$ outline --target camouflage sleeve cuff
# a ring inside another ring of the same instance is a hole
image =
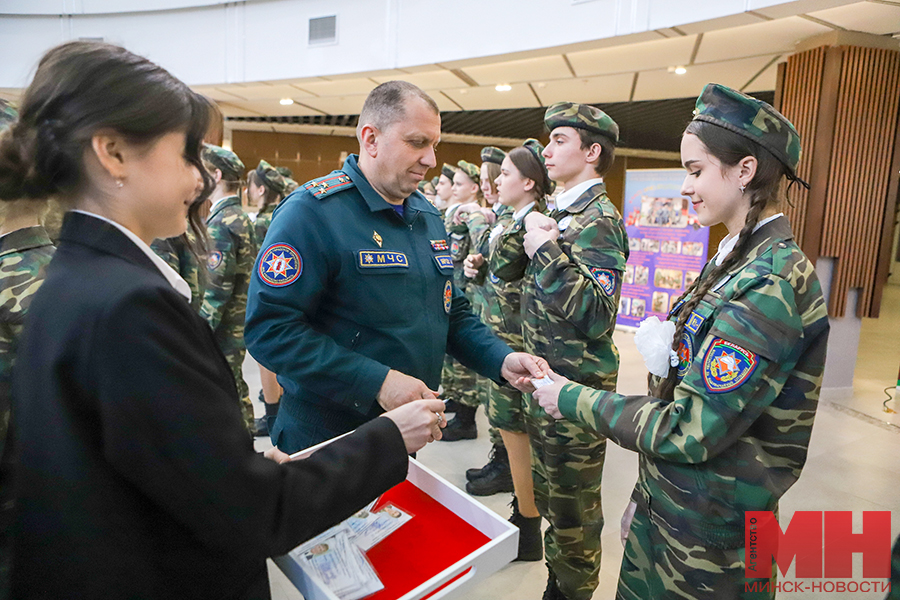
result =
[[[565,418],[576,423],[581,423],[603,434],[607,434],[608,427],[601,427],[599,405],[607,395],[613,395],[612,392],[597,390],[576,383],[570,382],[563,387],[559,394],[558,405],[560,411]]]
[[[542,270],[546,268],[560,256],[564,254],[559,245],[554,241],[547,241],[536,250],[531,260],[537,266]]]

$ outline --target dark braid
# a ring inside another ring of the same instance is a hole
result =
[[[689,295],[691,296],[680,309],[672,346],[673,351],[678,351],[688,318],[708,292],[726,274],[745,257],[749,249],[751,235],[767,206],[780,204],[780,187],[786,173],[785,168],[774,156],[758,144],[718,126],[700,121],[692,121],[684,133],[696,135],[706,145],[709,152],[721,162],[723,168],[736,165],[745,157],[750,156],[757,158],[757,171],[744,193],[750,197],[750,205],[743,228],[738,235],[738,240],[734,248],[720,265],[713,267],[702,280],[698,278],[679,298],[675,305]],[[674,390],[678,382],[678,367],[670,367],[667,377],[660,380],[656,389],[650,392],[659,399],[674,400]]]

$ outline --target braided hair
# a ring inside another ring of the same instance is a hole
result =
[[[751,156],[757,159],[756,173],[745,189],[744,194],[749,197],[750,205],[745,222],[738,236],[737,243],[721,264],[713,267],[702,280],[698,278],[684,292],[675,305],[690,296],[680,309],[671,350],[678,351],[689,316],[713,286],[746,255],[749,249],[751,236],[763,213],[769,206],[777,206],[783,201],[782,185],[788,172],[787,168],[770,152],[761,145],[751,140],[712,123],[696,120],[687,125],[684,135],[696,135],[711,155],[720,161],[722,168],[733,167],[746,157]],[[659,380],[655,390],[650,391],[658,398],[671,401],[674,397],[674,390],[678,381],[678,367],[670,367],[667,377]]]

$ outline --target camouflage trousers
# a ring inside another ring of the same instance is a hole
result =
[[[241,408],[245,423],[248,427],[248,431],[253,428],[254,420],[254,415],[252,403],[249,394],[249,388],[243,377],[242,370],[242,366],[246,351],[242,345],[241,347],[222,348],[223,353],[228,363],[231,368],[239,396],[241,400]]]
[[[523,394],[511,386],[499,386],[492,381],[485,379],[488,385],[487,396],[488,400],[486,409],[492,433],[499,429],[516,433],[526,433]]]
[[[629,532],[618,581],[617,600],[773,600],[775,596],[775,569],[772,580],[744,579],[745,548],[728,549],[706,548],[695,543],[677,539],[664,529],[654,525],[646,509],[639,503]]]
[[[477,407],[480,402],[477,386],[477,377],[475,373],[448,355],[446,354],[442,371],[441,384],[443,388],[443,398],[455,400],[464,406]]]
[[[490,379],[476,374],[476,385],[478,392],[478,396],[480,403],[484,408],[490,424],[489,431],[489,436],[492,446],[503,447],[504,443],[499,431],[499,429],[505,429],[505,427],[498,427],[491,419],[491,399],[493,394],[500,394],[504,390]],[[520,393],[513,388],[508,388],[516,393]],[[516,430],[508,429],[511,432]]]
[[[549,523],[544,538],[545,558],[558,583],[560,589],[570,600],[589,600],[598,585],[601,562],[601,534],[604,522],[601,499],[601,480],[606,451],[606,439],[594,432],[564,419],[554,420],[527,394],[525,398],[527,411],[526,424],[532,451],[532,471],[536,504],[540,513]]]

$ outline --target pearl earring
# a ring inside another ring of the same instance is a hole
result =
[[[116,182],[118,188],[123,188],[124,184],[124,183],[121,179],[117,179]]]
[[[744,194],[746,188],[745,185],[739,185],[739,188],[743,195],[743,192]]]

